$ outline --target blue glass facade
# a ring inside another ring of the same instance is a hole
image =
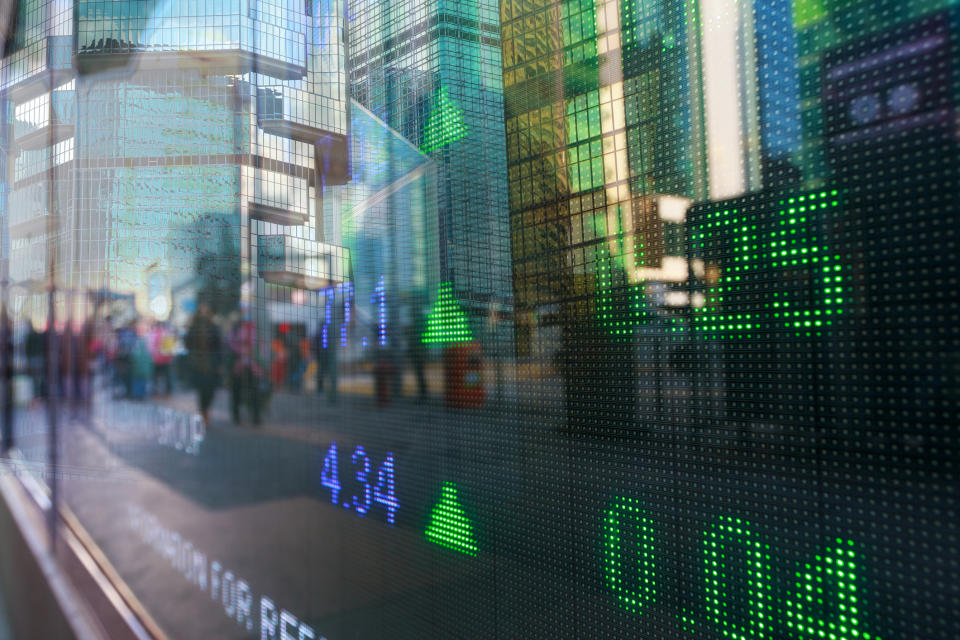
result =
[[[432,1],[423,3],[405,2],[388,4],[356,2],[349,5],[349,49],[351,94],[363,105],[409,139],[413,145],[426,151],[438,165],[438,181],[441,278],[452,283],[457,295],[479,318],[488,314],[490,302],[506,304],[512,297],[509,267],[503,104],[498,10],[496,4],[480,0],[450,2]]]

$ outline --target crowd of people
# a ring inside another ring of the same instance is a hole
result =
[[[89,403],[95,380],[99,389],[107,389],[111,397],[138,400],[171,395],[174,391],[194,391],[198,408],[205,423],[209,423],[210,410],[218,389],[225,388],[229,394],[229,407],[234,423],[239,424],[244,416],[258,426],[275,391],[324,394],[331,403],[338,400],[337,354],[341,336],[326,333],[322,327],[310,336],[306,326],[280,322],[260,330],[248,310],[240,310],[227,315],[218,315],[202,300],[185,326],[139,317],[102,316],[78,326],[72,323],[58,329],[53,339],[56,346],[57,397],[79,406]],[[30,398],[39,403],[50,393],[49,377],[51,336],[47,330],[30,326],[21,344]],[[381,348],[371,351],[379,401],[384,398],[384,385],[398,386],[400,377],[393,358],[398,355]],[[421,401],[426,395],[425,364],[427,357],[416,326],[409,329],[407,358],[413,368]],[[387,395],[399,395],[399,388],[385,391]]]
[[[196,392],[198,408],[206,423],[217,390],[223,386],[229,391],[231,416],[239,424],[244,408],[254,424],[258,424],[274,390],[297,392],[319,390],[336,400],[335,346],[326,344],[320,335],[309,338],[302,329],[298,332],[285,323],[272,327],[273,340],[264,341],[249,313],[243,312],[227,317],[216,317],[208,304],[201,302],[186,327],[178,329],[167,322],[154,321],[139,317],[124,322],[108,316],[97,322],[89,321],[81,327],[61,328],[54,336],[56,347],[57,397],[81,404],[89,402],[94,377],[103,380],[113,397],[137,400],[166,396],[177,390],[191,389]],[[35,403],[44,400],[50,392],[48,351],[51,337],[47,328],[37,329],[31,324],[22,343],[26,375],[29,381],[29,396]]]

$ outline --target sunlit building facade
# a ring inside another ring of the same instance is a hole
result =
[[[11,281],[27,304],[30,291],[52,284],[63,291],[62,302],[97,291],[136,293],[136,312],[161,320],[190,313],[199,297],[214,297],[213,305],[223,312],[298,288],[315,289],[345,280],[348,258],[345,249],[323,242],[322,193],[348,179],[348,114],[342,31],[344,7],[336,2],[296,3],[195,3],[163,0],[152,2],[19,3],[17,38],[2,64],[2,87],[10,124],[8,162]],[[29,312],[35,319],[46,312],[38,295]]]
[[[702,36],[697,5],[655,2],[572,2],[531,4],[506,2],[502,6],[505,103],[518,352],[524,357],[542,358],[553,352],[562,364],[569,421],[587,425],[601,408],[592,401],[601,396],[617,397],[620,404],[609,413],[625,423],[632,419],[637,378],[615,364],[638,331],[680,321],[669,308],[683,303],[669,290],[687,279],[684,220],[688,204],[712,190],[744,188],[749,172],[748,164],[734,164],[734,175],[708,173],[710,144],[722,147],[721,135],[732,136],[737,146],[748,137],[738,135],[742,127],[718,127],[718,118],[730,96],[706,84],[700,51],[713,45],[735,62],[737,38],[738,18],[725,21],[727,40]],[[749,124],[735,98],[728,115]],[[750,159],[749,148],[742,148],[740,157]],[[599,388],[609,392],[594,394],[587,390]]]

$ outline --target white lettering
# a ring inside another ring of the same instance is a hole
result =
[[[236,617],[237,623],[243,625],[246,621],[245,625],[248,631],[252,629],[252,618],[251,614],[252,602],[252,596],[250,592],[249,586],[245,580],[239,579],[236,584],[235,594],[236,610]]]
[[[186,576],[188,580],[192,582],[192,565],[191,561],[193,554],[193,547],[192,543],[188,541],[184,541],[181,547],[181,552],[178,556],[178,569]]]
[[[167,559],[188,581],[195,584],[205,593],[209,583],[211,599],[222,604],[225,613],[248,631],[253,631],[256,621],[253,612],[254,595],[248,582],[235,574],[215,560],[208,561],[208,557],[178,533],[163,526],[156,517],[134,505],[127,505],[127,522],[130,529],[163,558]],[[327,640],[322,636],[318,639],[313,629],[287,610],[277,607],[273,600],[264,595],[260,599],[260,640]]]
[[[234,574],[230,571],[226,571],[223,578],[222,598],[222,602],[224,606],[224,610],[228,617],[234,617],[235,609]]]
[[[205,591],[207,586],[207,581],[206,558],[204,554],[194,549],[193,560],[193,571],[194,581],[200,588],[200,589]]]
[[[287,632],[288,626],[293,628],[294,632],[298,626],[297,618],[292,614],[284,609],[282,609],[280,615],[280,640],[296,640],[295,636]]]
[[[194,414],[191,421],[191,428],[190,447],[187,452],[191,454],[198,454],[200,446],[205,437],[205,425],[200,415]]]
[[[261,640],[276,639],[276,634],[278,622],[278,618],[275,606],[272,600],[266,596],[262,596],[260,605],[261,613],[260,618]]]
[[[219,562],[213,561],[211,565],[211,598],[215,600],[218,598],[218,590],[220,586],[220,574],[222,567]]]

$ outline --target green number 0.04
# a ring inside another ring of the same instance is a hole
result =
[[[604,571],[607,584],[614,592],[621,606],[629,611],[639,612],[645,602],[655,602],[654,536],[652,520],[641,507],[639,501],[625,497],[617,497],[607,512],[604,524]],[[639,584],[633,587],[633,571],[625,570],[622,546],[622,539],[628,527],[636,527],[637,543],[639,554],[637,569],[639,570]]]
[[[712,624],[712,632],[733,640],[751,640],[784,636],[797,639],[854,640],[881,640],[878,636],[863,631],[861,595],[857,588],[857,570],[853,541],[836,538],[836,546],[828,548],[811,563],[799,564],[793,589],[782,599],[775,596],[773,590],[771,548],[760,542],[750,530],[750,523],[738,518],[720,516],[704,533],[703,546],[706,625],[698,623],[694,613],[685,609],[677,615],[685,630],[694,633],[705,630]],[[603,526],[603,561],[605,580],[622,608],[633,613],[640,613],[644,605],[656,601],[655,541],[653,520],[638,500],[622,496],[614,499],[605,514]],[[734,609],[728,606],[734,578],[730,563],[734,559],[746,570],[748,620],[735,621]],[[624,557],[624,536],[635,532],[638,556],[636,566]]]

